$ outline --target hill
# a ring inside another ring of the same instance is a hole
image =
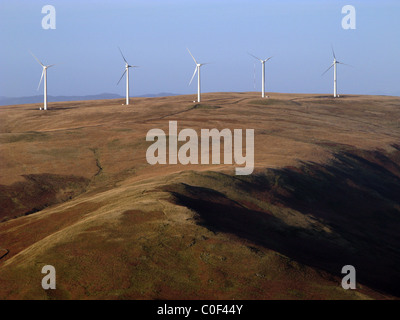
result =
[[[0,206],[0,299],[397,299],[400,295],[400,239],[398,235],[400,217],[400,98],[376,96],[344,96],[338,99],[320,95],[270,93],[270,99],[261,99],[256,93],[204,93],[202,104],[192,104],[193,96],[178,96],[154,98],[133,98],[131,106],[122,106],[123,99],[51,103],[47,111],[38,111],[39,104],[0,107]],[[255,165],[253,174],[245,176],[235,175],[235,164],[159,164],[152,166],[146,161],[146,151],[153,142],[145,140],[148,130],[159,128],[168,133],[169,121],[177,121],[178,129],[255,129]],[[357,269],[357,290],[343,290],[340,284],[342,266],[351,264]],[[40,285],[43,265],[53,265],[57,271],[57,289],[44,291]]]
[[[75,96],[54,96],[48,95],[48,101],[51,102],[76,101],[97,100],[114,99],[118,99],[123,98],[122,96],[117,94],[104,93],[102,94],[93,95]],[[17,105],[22,104],[43,103],[43,95],[36,95],[38,96],[16,97],[6,97],[0,96],[0,106]],[[148,94],[137,96],[140,97],[155,97],[172,96],[177,95],[172,93],[160,93],[156,94]]]

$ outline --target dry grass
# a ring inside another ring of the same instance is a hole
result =
[[[53,177],[47,184],[61,203],[43,201],[39,212],[0,223],[0,248],[10,251],[0,259],[0,299],[206,299],[380,299],[397,297],[398,271],[390,262],[399,258],[396,229],[400,205],[394,194],[399,187],[400,159],[396,145],[400,140],[400,99],[395,97],[347,96],[337,99],[315,95],[270,94],[270,99],[261,100],[255,93],[212,93],[204,95],[202,105],[190,105],[191,95],[162,98],[135,98],[131,106],[122,106],[122,100],[51,103],[47,112],[38,111],[39,105],[0,107],[0,186],[6,190],[22,185],[12,196],[2,196],[16,208],[33,204],[39,198],[35,192],[27,193],[23,191],[26,176]],[[150,143],[145,141],[147,130],[161,128],[168,134],[168,120],[178,121],[178,129],[192,128],[199,132],[201,128],[255,128],[255,173],[249,177],[234,176],[232,165],[180,165],[150,166],[145,159],[146,150]],[[355,263],[360,264],[360,282],[358,291],[341,290],[339,264],[352,253],[356,255]],[[41,267],[45,264],[55,265],[57,272],[57,291],[44,291],[41,287]],[[385,262],[367,267],[363,265],[371,262],[368,247]],[[84,191],[80,185],[63,185],[67,176],[86,183]],[[1,217],[10,216],[11,207],[2,207]],[[300,243],[311,244],[310,250],[299,250]],[[390,278],[395,286],[378,286],[377,279],[384,285]],[[383,278],[368,276],[383,270]],[[39,178],[37,187],[46,187]],[[327,254],[327,259],[320,258],[321,251]],[[376,220],[376,211],[383,220]],[[368,225],[356,225],[361,220]],[[345,250],[342,257],[338,248]],[[382,234],[383,223],[387,232]]]

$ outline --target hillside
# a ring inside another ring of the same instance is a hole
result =
[[[400,97],[348,95],[335,100],[329,96],[302,94],[271,94],[269,99],[261,99],[258,93],[204,93],[202,104],[193,104],[193,96],[179,96],[132,99],[132,106],[123,106],[123,99],[50,103],[47,111],[38,111],[39,104],[0,107],[0,299],[391,299],[400,297],[400,196]],[[250,176],[235,175],[235,164],[151,165],[146,161],[146,151],[153,142],[146,141],[146,132],[157,127],[168,133],[169,121],[177,121],[178,129],[255,129],[255,169]],[[341,286],[341,268],[349,263],[357,269],[357,290],[344,290]],[[50,264],[57,269],[57,289],[45,291],[41,288],[42,266]]]
[[[49,102],[79,101],[94,100],[117,99],[122,99],[123,97],[117,94],[104,93],[102,94],[93,95],[77,96],[55,96],[47,95]],[[43,95],[35,95],[37,96],[15,97],[8,97],[0,96],[0,106],[26,104],[41,103],[43,100]],[[160,93],[156,94],[151,94],[141,95],[138,97],[157,97],[172,96],[177,95],[172,93]]]

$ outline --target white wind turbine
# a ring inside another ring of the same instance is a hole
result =
[[[334,97],[339,97],[339,95],[337,93],[337,64],[339,64],[348,65],[343,63],[336,60],[336,58],[335,53],[333,47],[332,48],[333,59],[334,58],[332,65],[322,74],[322,76],[326,73],[333,67],[334,67]]]
[[[122,75],[117,84],[118,85],[126,73],[126,105],[129,105],[129,68],[135,67],[139,67],[137,66],[133,66],[129,65],[122,52],[120,48],[119,49],[119,50],[123,59],[125,62],[125,70]]]
[[[252,57],[260,61],[262,65],[262,97],[265,98],[265,62],[266,62],[272,58],[273,57],[270,57],[264,60],[257,57],[249,53]]]
[[[31,54],[38,62],[42,67],[43,69],[41,77],[37,90],[39,90],[41,83],[44,77],[44,105],[43,109],[46,110],[47,110],[47,69],[55,65],[45,65],[34,56],[32,52],[30,52]],[[39,109],[42,110],[42,108]]]
[[[197,71],[198,75],[198,97],[197,102],[200,102],[201,100],[201,92],[200,87],[201,89],[200,80],[200,67],[207,64],[208,63],[198,63],[194,57],[191,53],[189,49],[187,47],[187,49],[189,53],[192,57],[196,65],[195,70],[191,79],[189,83],[189,85],[191,84],[193,80],[196,73]]]

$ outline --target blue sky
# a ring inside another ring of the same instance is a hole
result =
[[[41,74],[41,68],[29,53],[30,49],[44,64],[56,64],[48,73],[48,95],[87,95],[107,92],[124,95],[124,84],[116,85],[125,67],[118,49],[119,45],[130,64],[141,66],[131,72],[131,96],[163,92],[186,94],[196,93],[196,84],[188,85],[195,66],[186,48],[190,49],[198,61],[211,63],[202,68],[202,92],[261,90],[261,65],[246,53],[249,52],[261,58],[274,56],[266,65],[266,91],[297,93],[332,93],[332,71],[320,77],[332,62],[331,46],[333,44],[338,60],[355,67],[338,66],[338,92],[344,94],[377,94],[400,95],[400,1],[390,1],[339,1],[317,0],[311,1],[201,0],[83,1],[63,0],[0,0],[0,96],[16,97],[43,94],[36,90]],[[356,30],[344,30],[341,25],[343,5],[353,5],[356,10]],[[56,30],[42,29],[42,7],[49,4],[56,8]]]

